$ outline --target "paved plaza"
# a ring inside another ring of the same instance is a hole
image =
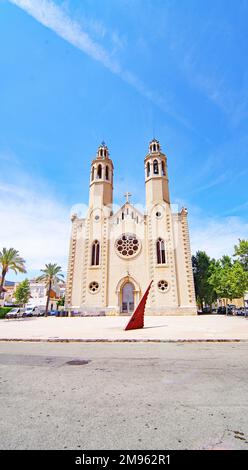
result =
[[[114,316],[116,317],[94,317],[88,318],[78,317],[66,318],[48,317],[0,320],[0,340],[48,340],[52,341],[67,340],[90,341],[186,341],[208,340],[210,341],[217,340],[239,340],[248,341],[248,318],[232,316],[218,315],[205,315],[200,316],[145,316],[145,328],[139,330],[123,331],[130,317]]]
[[[1,389],[0,412],[1,449],[196,449],[248,449],[248,404],[247,343],[121,343],[38,343],[0,342],[0,385]]]

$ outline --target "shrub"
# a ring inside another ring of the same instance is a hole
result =
[[[11,307],[0,307],[0,319],[5,317],[5,315],[13,308]]]

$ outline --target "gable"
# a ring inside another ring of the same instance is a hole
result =
[[[131,204],[127,202],[112,216],[112,221],[115,225],[116,222],[117,224],[123,221],[128,220],[137,221],[135,222],[139,223],[144,220],[144,215]]]

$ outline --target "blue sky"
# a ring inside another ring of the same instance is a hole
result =
[[[75,204],[88,201],[89,164],[103,138],[108,145],[115,167],[115,203],[124,203],[123,194],[127,189],[133,193],[133,203],[144,203],[145,194],[143,164],[149,141],[154,135],[159,140],[168,158],[171,199],[180,206],[185,205],[189,211],[192,251],[203,248],[213,256],[232,253],[232,247],[239,237],[247,237],[248,221],[247,168],[248,144],[248,1],[244,0],[167,0],[0,0],[0,246],[15,246],[26,259],[29,275],[35,274],[45,262],[54,261],[66,266],[71,207]]]

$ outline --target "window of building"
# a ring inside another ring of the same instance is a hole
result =
[[[154,174],[159,174],[159,172],[158,161],[156,160],[154,160],[153,166]]]
[[[91,292],[92,293],[96,293],[99,289],[99,283],[95,281],[91,282],[89,285],[89,289]]]
[[[168,289],[168,282],[164,280],[160,280],[157,285],[158,285],[158,289],[162,292],[166,292]]]
[[[101,179],[102,177],[102,165],[100,165],[102,164],[98,165],[97,174],[98,179]]]
[[[91,262],[92,266],[97,265],[99,265],[100,261],[100,244],[98,240],[96,240],[93,242],[92,249],[92,258]]]
[[[166,264],[165,244],[163,239],[161,238],[159,238],[156,243],[157,259],[157,263],[160,264]]]
[[[94,167],[92,167],[91,177],[91,181],[95,180],[94,179]]]
[[[141,245],[139,241],[134,234],[123,234],[120,238],[116,240],[115,246],[118,254],[124,257],[131,257],[135,255],[140,251]]]
[[[106,180],[109,180],[109,168],[110,167],[106,166],[106,175],[105,173],[106,177]]]
[[[162,163],[162,175],[165,176],[165,164],[163,160]]]
[[[150,175],[150,162],[148,162],[147,165],[147,177],[151,176]]]

